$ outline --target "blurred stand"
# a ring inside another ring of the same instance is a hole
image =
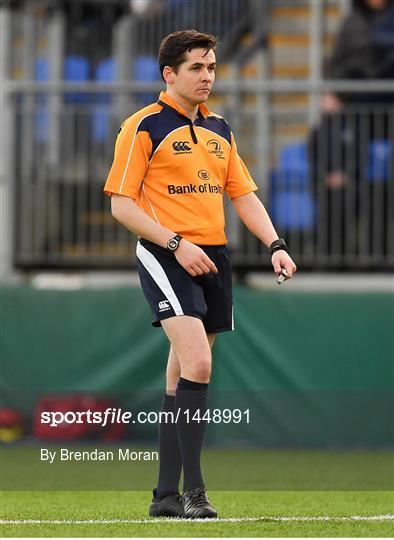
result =
[[[353,71],[334,71],[325,82],[322,78],[322,58],[331,51],[346,3],[336,0],[255,2],[251,0],[144,0],[103,2],[27,1],[1,3],[2,81],[0,98],[3,113],[1,190],[2,200],[2,258],[7,281],[17,268],[24,272],[37,269],[78,270],[130,269],[134,262],[134,238],[111,218],[108,199],[101,192],[113,155],[114,141],[120,124],[136,110],[155,99],[163,87],[157,67],[157,49],[163,36],[179,28],[192,27],[219,35],[217,82],[208,106],[228,119],[239,140],[239,150],[261,190],[260,194],[281,236],[286,237],[300,268],[329,271],[358,270],[391,271],[394,267],[394,234],[390,209],[394,206],[392,156],[394,83],[389,71],[385,80],[375,71],[364,78],[362,88]],[[228,233],[237,273],[270,268],[269,254],[242,226],[226,202]],[[383,51],[392,47],[392,9],[372,27]],[[325,174],[338,161],[351,180],[335,191],[326,186]],[[313,126],[315,153],[308,160],[307,141]],[[332,59],[344,54],[352,45],[346,41],[339,54],[334,51]],[[319,96],[329,93],[323,100],[323,115],[320,121]],[[335,115],[326,108],[340,103],[342,108]],[[374,95],[378,101],[362,103],[366,95]],[[340,210],[331,199],[340,192]],[[348,133],[355,142],[347,144]]]

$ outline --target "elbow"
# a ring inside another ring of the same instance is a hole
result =
[[[130,211],[130,205],[134,204],[134,200],[128,197],[126,197],[116,194],[112,194],[111,199],[111,211],[112,215],[116,220],[121,221],[123,215],[129,211]]]
[[[113,217],[118,221],[119,221],[120,210],[119,205],[117,199],[113,194],[111,197],[111,212]]]
[[[135,220],[134,215],[135,217],[136,205],[134,199],[128,197],[115,194],[112,194],[111,199],[111,213],[115,220],[129,228],[131,223]]]

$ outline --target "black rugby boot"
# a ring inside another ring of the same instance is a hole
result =
[[[217,513],[211,504],[203,487],[199,487],[194,489],[185,491],[183,495],[183,517],[192,519],[205,518],[217,518]]]
[[[174,493],[164,494],[164,496],[158,496],[156,488],[153,491],[153,498],[149,508],[149,515],[156,517],[182,517],[183,511],[182,502],[182,498],[179,493]]]

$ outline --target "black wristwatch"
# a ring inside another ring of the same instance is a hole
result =
[[[283,250],[289,253],[289,249],[284,240],[279,238],[271,243],[270,248],[269,247],[271,255],[273,255],[276,251],[281,250]]]
[[[170,252],[174,252],[178,249],[180,242],[183,237],[180,235],[176,235],[176,236],[168,240],[167,244],[167,248]]]

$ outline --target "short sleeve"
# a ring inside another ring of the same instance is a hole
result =
[[[123,125],[116,140],[114,158],[106,183],[104,187],[104,191],[107,195],[116,194],[124,195],[136,199],[142,183],[147,171],[149,163],[149,158],[152,148],[152,143],[148,132],[140,129],[141,121],[131,116]]]
[[[231,199],[256,191],[258,189],[247,168],[238,153],[236,143],[233,135],[231,132],[231,145],[230,158],[225,189]]]

